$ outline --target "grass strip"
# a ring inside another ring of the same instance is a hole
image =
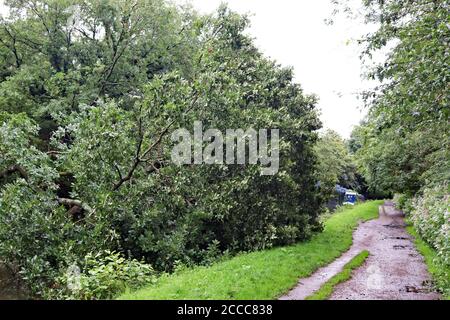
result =
[[[423,240],[417,232],[412,224],[409,221],[406,229],[409,234],[414,238],[414,242],[418,251],[419,251],[424,258],[425,262],[438,290],[442,292],[442,296],[444,300],[450,300],[450,267],[440,263],[437,253],[432,247]]]
[[[369,252],[365,250],[360,253],[356,256],[349,262],[345,265],[342,271],[334,276],[329,280],[316,292],[312,295],[306,298],[306,300],[326,300],[330,297],[334,290],[337,285],[350,279],[352,274],[352,271],[356,269],[362,265],[369,255]]]

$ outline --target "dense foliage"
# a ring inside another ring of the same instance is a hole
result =
[[[420,235],[429,241],[432,246],[437,249],[438,256],[440,257],[445,264],[450,265],[450,214],[449,210],[450,206],[450,198],[448,194],[448,187],[443,186],[430,189],[426,189],[422,197],[417,198],[413,205],[414,209],[411,213],[411,218],[415,224]]]
[[[380,23],[380,29],[365,40],[368,55],[387,46],[391,48],[386,61],[372,70],[371,75],[382,83],[375,91],[366,93],[371,111],[365,124],[353,133],[355,145],[361,147],[358,151],[365,174],[372,190],[387,193],[399,192],[413,195],[426,186],[448,181],[450,172],[449,161],[449,133],[448,128],[449,106],[449,80],[448,67],[450,60],[450,29],[448,23],[449,2],[445,1],[403,1],[365,1],[369,11],[367,18]]]
[[[380,49],[388,50],[387,60],[370,72],[371,77],[380,81],[381,85],[373,91],[366,93],[366,100],[369,106],[369,114],[365,122],[353,132],[351,142],[371,192],[387,196],[397,193],[402,194],[396,198],[399,205],[411,216],[418,233],[436,250],[443,264],[449,266],[448,254],[449,224],[448,182],[450,177],[449,118],[450,95],[449,84],[450,43],[449,2],[440,0],[387,0],[366,0],[367,20],[378,24],[378,30],[364,39],[366,46],[365,54],[370,56]]]
[[[364,180],[358,171],[356,162],[350,145],[340,137],[338,133],[329,130],[321,134],[315,148],[318,159],[318,165],[317,176],[320,183],[320,194],[327,200],[336,196],[336,185],[365,194],[365,184]]]
[[[222,7],[214,16],[201,16],[187,8],[178,8],[161,0],[122,1],[118,0],[9,0],[10,17],[1,19],[0,43],[0,258],[15,268],[32,294],[49,297],[105,298],[126,285],[136,286],[152,279],[153,270],[146,263],[159,271],[171,271],[175,266],[208,263],[226,251],[233,253],[291,243],[307,238],[321,228],[318,217],[322,209],[322,200],[317,191],[315,144],[320,123],[316,111],[314,97],[306,96],[293,80],[293,70],[283,68],[262,56],[244,32],[249,20]],[[195,120],[201,120],[205,128],[216,128],[223,131],[228,128],[279,128],[281,133],[279,174],[272,176],[261,176],[261,167],[254,165],[193,165],[177,166],[169,161],[173,144],[169,133],[180,127],[191,129]],[[66,293],[73,265],[80,268],[81,288]]]

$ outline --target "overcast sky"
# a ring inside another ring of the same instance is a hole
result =
[[[331,17],[332,7],[329,0],[199,0],[173,0],[177,3],[184,3],[189,2],[199,11],[203,13],[211,13],[223,2],[227,2],[231,9],[241,13],[251,13],[251,19],[252,25],[249,32],[255,39],[257,45],[264,53],[285,66],[291,66],[295,69],[296,81],[300,83],[307,93],[317,94],[320,100],[321,117],[325,127],[339,132],[343,137],[348,138],[353,126],[358,124],[366,112],[360,108],[362,104],[358,97],[357,93],[369,85],[361,79],[362,70],[359,55],[359,49],[353,40],[370,30],[363,23],[342,18],[338,18],[334,24],[330,26],[325,24],[324,20]],[[5,11],[1,7],[4,1],[0,0],[0,11]],[[356,4],[361,0],[352,0]]]

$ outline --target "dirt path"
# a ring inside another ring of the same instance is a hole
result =
[[[411,238],[406,231],[402,213],[396,210],[391,202],[386,202],[380,209],[380,215],[379,219],[360,224],[353,236],[353,244],[349,251],[328,266],[320,269],[309,278],[301,279],[297,287],[279,299],[284,300],[303,300],[319,289],[328,280],[343,269],[341,268],[361,251],[366,250],[370,251],[370,256],[362,266],[353,272],[352,279],[337,286],[329,300],[434,300],[439,299],[440,295],[430,290],[429,285],[431,278],[422,257],[415,248]]]

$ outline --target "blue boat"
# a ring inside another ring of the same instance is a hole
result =
[[[344,199],[344,205],[355,205],[358,199],[358,194],[355,192],[351,191],[347,191],[345,194]]]

